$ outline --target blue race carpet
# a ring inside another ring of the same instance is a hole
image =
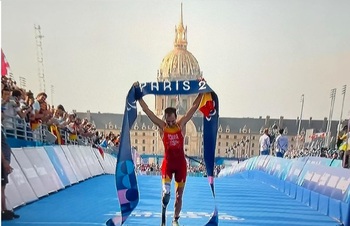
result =
[[[335,226],[340,224],[329,217],[322,214],[276,190],[269,185],[253,180],[245,179],[238,175],[227,177],[217,178],[215,182],[216,194],[216,201],[219,213],[219,226],[235,225],[254,226],[281,226],[295,225],[310,226]],[[72,186],[31,203],[20,207],[15,210],[21,217],[15,220],[1,222],[3,226],[20,225],[47,225],[51,226],[86,225],[105,225],[105,221],[119,212],[119,205],[116,197],[115,180],[114,175],[101,175]],[[207,178],[201,177],[188,177],[184,197],[183,209],[180,220],[180,225],[191,226],[203,226],[208,220],[214,208],[214,203],[208,183]],[[161,184],[159,176],[138,176],[138,180],[140,192],[140,203],[126,222],[124,226],[160,226],[160,208]],[[173,212],[174,194],[172,185],[172,196],[168,208],[168,225],[170,225]]]

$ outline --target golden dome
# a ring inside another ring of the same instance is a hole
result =
[[[160,74],[163,78],[170,77],[168,78],[175,77],[199,77],[200,75],[200,68],[198,62],[194,56],[188,51],[185,49],[175,48],[174,50],[170,52],[167,56],[163,58],[160,69]]]
[[[177,27],[175,27],[175,32],[174,49],[163,58],[160,68],[160,72],[158,76],[159,79],[168,79],[172,80],[173,78],[176,80],[181,79],[190,79],[199,78],[201,75],[200,68],[197,60],[187,49],[187,26],[185,29],[183,25],[182,4],[181,5],[181,18],[179,23]]]

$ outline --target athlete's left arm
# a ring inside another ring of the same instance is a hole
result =
[[[181,127],[182,129],[186,124],[192,117],[198,108],[200,104],[203,94],[204,93],[199,93],[195,100],[194,101],[192,106],[182,118],[178,122]]]

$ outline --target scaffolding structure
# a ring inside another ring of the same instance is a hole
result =
[[[40,25],[34,25],[35,34],[37,53],[38,70],[39,86],[39,92],[46,92],[45,81],[44,66],[43,49],[42,40],[44,37],[41,33],[41,29]]]

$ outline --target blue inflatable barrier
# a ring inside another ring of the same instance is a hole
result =
[[[252,158],[221,171],[218,177],[227,176],[240,173],[239,174],[246,178],[258,180],[262,182],[270,185],[279,191],[324,214],[336,219],[344,225],[350,225],[350,173],[349,169],[340,168],[340,161],[330,159],[314,157],[305,157],[297,159],[288,159],[278,158],[271,156],[260,156]]]

